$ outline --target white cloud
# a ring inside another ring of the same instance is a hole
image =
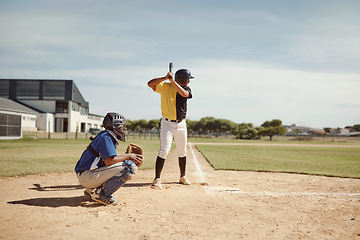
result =
[[[160,117],[160,96],[146,86],[147,80],[166,75],[168,62],[173,61],[176,69],[188,67],[196,78],[189,84],[193,90],[194,99],[190,100],[188,118],[196,120],[208,115],[228,119],[238,122],[251,122],[256,125],[278,117],[285,123],[298,123],[322,125],[350,125],[359,121],[359,69],[360,55],[358,3],[349,1],[335,2],[325,5],[312,1],[271,3],[267,1],[240,3],[236,1],[224,2],[208,1],[206,6],[196,1],[175,2],[176,11],[165,1],[150,2],[144,1],[119,2],[110,0],[107,4],[97,1],[34,1],[30,2],[15,0],[1,3],[0,14],[0,78],[73,79],[90,105],[90,111],[99,114],[116,109],[133,119]],[[134,112],[134,103],[141,109]]]
[[[360,87],[360,74],[328,73],[310,72],[291,69],[284,69],[274,66],[251,62],[233,61],[202,61],[200,67],[194,65],[193,74],[198,77],[191,82],[195,98],[192,100],[189,118],[200,118],[206,115],[215,115],[219,117],[228,118],[236,122],[251,122],[259,124],[272,118],[280,118],[284,121],[293,121],[297,119],[309,122],[321,122],[317,118],[321,118],[324,123],[336,121],[332,115],[337,115],[336,119],[344,119],[342,109],[339,109],[339,104],[353,106],[351,113],[346,115],[353,117],[349,121],[358,121],[356,116],[360,113],[359,105],[353,105],[360,102],[360,97],[357,92]]]

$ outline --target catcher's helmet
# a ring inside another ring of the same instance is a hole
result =
[[[103,126],[106,130],[110,130],[111,131],[116,135],[117,139],[121,140],[121,141],[125,142],[126,130],[126,119],[121,115],[117,113],[110,112],[109,114],[108,112],[103,121]]]
[[[194,78],[191,74],[189,70],[185,69],[182,69],[178,70],[175,74],[175,81],[179,83],[180,84],[185,84],[188,79],[190,79]]]

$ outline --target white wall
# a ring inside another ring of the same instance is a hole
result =
[[[55,125],[54,114],[48,113],[40,113],[42,114],[38,114],[37,119],[37,126],[39,131],[52,132],[56,131],[55,130]]]
[[[36,120],[34,122],[34,117],[28,116],[27,115],[22,118],[23,126],[29,131],[36,131],[36,130],[48,132],[55,132],[55,118],[68,118],[68,131],[71,132],[81,131],[81,123],[85,123],[85,132],[88,132],[90,128],[101,128],[103,118],[97,116],[91,115],[81,115],[79,111],[72,111],[72,101],[69,101],[68,108],[68,113],[60,113],[52,114],[56,109],[56,102],[53,100],[22,100],[23,103],[45,112],[46,113],[39,113],[38,116],[34,115]],[[50,122],[50,128],[48,127]]]
[[[89,128],[99,128],[101,129],[103,118],[98,117],[91,115],[81,115],[80,112],[74,111],[73,112],[71,108],[69,108],[69,121],[70,127],[69,131],[72,132],[76,132],[76,130],[81,131],[81,123],[85,123],[85,132],[89,132]],[[70,101],[69,106],[71,106],[71,102]]]
[[[37,131],[37,124],[36,126],[37,119],[37,115],[35,114],[27,114],[23,113],[21,114],[22,122],[22,130],[25,131]]]
[[[341,135],[349,135],[350,134],[350,130],[348,129],[341,129],[340,132]]]

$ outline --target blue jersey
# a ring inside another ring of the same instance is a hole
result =
[[[87,148],[82,154],[75,167],[75,172],[77,173],[81,171],[95,169],[103,166],[100,160],[105,159],[111,156],[117,156],[116,148],[118,144],[115,136],[112,132],[108,131],[104,131],[97,136],[90,145],[95,152],[100,154],[99,158],[96,156]]]

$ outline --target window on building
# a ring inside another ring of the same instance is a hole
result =
[[[58,132],[67,132],[68,130],[68,118],[56,118],[55,121],[55,131]]]
[[[82,122],[81,125],[81,131],[80,129],[81,132],[85,132],[85,129],[86,123]]]
[[[56,101],[56,113],[68,113],[68,102],[58,101]]]
[[[64,100],[65,98],[65,83],[64,81],[60,81],[53,80],[49,81],[43,81],[43,98],[46,99],[51,99]]]
[[[80,114],[83,115],[88,115],[88,108],[81,106],[80,109]]]
[[[17,80],[16,90],[18,99],[39,99],[39,93],[40,83],[39,81],[35,81],[19,80],[18,82]]]
[[[5,98],[9,98],[9,80],[4,80],[0,81],[0,97]]]
[[[0,114],[0,136],[17,136],[15,137],[21,136],[21,116],[4,114]]]
[[[78,103],[74,102],[72,102],[72,111],[74,111],[79,112],[79,108],[80,108]]]

